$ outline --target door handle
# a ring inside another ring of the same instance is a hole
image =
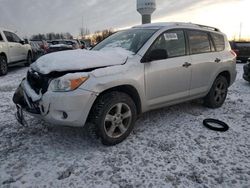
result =
[[[217,63],[221,62],[221,59],[217,58],[215,60],[216,64]]]
[[[182,65],[182,66],[186,68],[187,68],[193,64],[186,62]]]

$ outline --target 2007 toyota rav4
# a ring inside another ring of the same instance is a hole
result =
[[[236,77],[236,56],[233,52],[225,35],[215,28],[193,24],[183,23],[161,23],[159,24],[148,24],[115,33],[97,45],[90,51],[80,50],[61,52],[47,55],[37,60],[31,67],[14,96],[13,100],[17,105],[19,122],[22,121],[22,110],[53,124],[76,126],[83,126],[87,122],[92,125],[103,144],[114,145],[124,140],[130,133],[139,114],[151,110],[198,98],[204,98],[204,105],[213,108],[221,107],[226,99],[228,88],[234,81]]]

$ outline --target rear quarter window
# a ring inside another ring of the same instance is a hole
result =
[[[214,33],[211,33],[211,35],[215,45],[216,51],[223,51],[225,48],[225,40],[223,35]]]
[[[195,31],[187,31],[189,43],[190,49],[190,53],[193,54],[207,53],[212,51],[211,48],[208,34],[205,32],[201,31],[197,31],[193,30]]]

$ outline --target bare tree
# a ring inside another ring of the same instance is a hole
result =
[[[93,42],[94,43],[96,44],[100,42],[114,33],[115,32],[111,29],[105,29],[107,30],[100,31],[96,31],[92,38]]]

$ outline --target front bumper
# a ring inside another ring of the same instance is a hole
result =
[[[41,95],[40,99],[36,96],[31,96],[31,92],[29,86],[24,79],[21,84],[15,93],[13,99],[14,103],[20,107],[31,115],[52,124],[59,125],[80,127],[84,126],[88,116],[90,110],[97,96],[97,94],[93,92],[87,91],[82,89],[78,89],[74,91],[68,92],[51,92],[49,91],[42,95]]]

